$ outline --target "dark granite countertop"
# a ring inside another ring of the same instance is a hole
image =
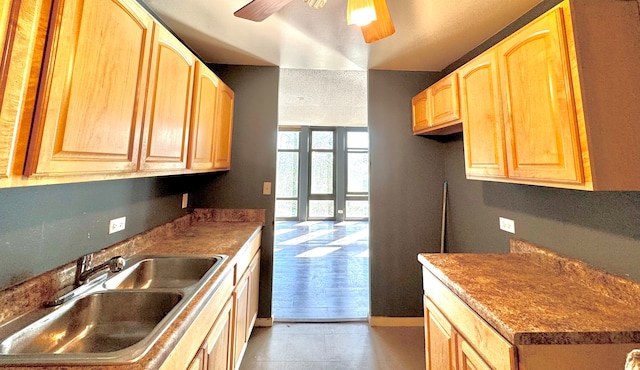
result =
[[[566,258],[522,241],[511,240],[511,253],[503,254],[419,254],[418,259],[428,271],[434,275],[510,342],[516,345],[539,344],[591,344],[614,343],[640,343],[640,311],[637,301],[640,296],[640,284],[596,269],[580,261]]]

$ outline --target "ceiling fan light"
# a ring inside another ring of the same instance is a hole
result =
[[[376,20],[376,12],[373,0],[348,0],[347,15],[347,24],[351,25],[355,24],[359,26],[363,26],[368,24]]]

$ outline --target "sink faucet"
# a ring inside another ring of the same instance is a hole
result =
[[[125,259],[121,256],[114,257],[105,262],[94,267],[91,267],[91,265],[93,254],[87,254],[78,259],[75,280],[75,285],[78,286],[85,284],[90,276],[98,272],[107,268],[113,273],[121,271],[125,265]]]

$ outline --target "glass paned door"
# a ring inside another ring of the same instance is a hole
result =
[[[369,156],[368,151],[369,143],[367,131],[347,131],[346,139],[347,179],[345,202],[345,219],[364,219],[369,217],[369,205],[368,201],[369,183]]]
[[[276,198],[275,217],[281,219],[297,219],[299,214],[299,191],[298,193],[299,185],[300,143],[300,131],[278,131],[278,144],[276,182]]]
[[[335,219],[335,130],[312,129],[310,132],[310,158],[309,194],[308,219]]]

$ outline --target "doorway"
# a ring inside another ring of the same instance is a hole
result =
[[[367,319],[369,312],[368,197],[369,166],[368,149],[368,133],[366,128],[324,127],[287,127],[278,131],[278,155],[277,159],[273,297],[273,313],[276,321],[343,321]]]

